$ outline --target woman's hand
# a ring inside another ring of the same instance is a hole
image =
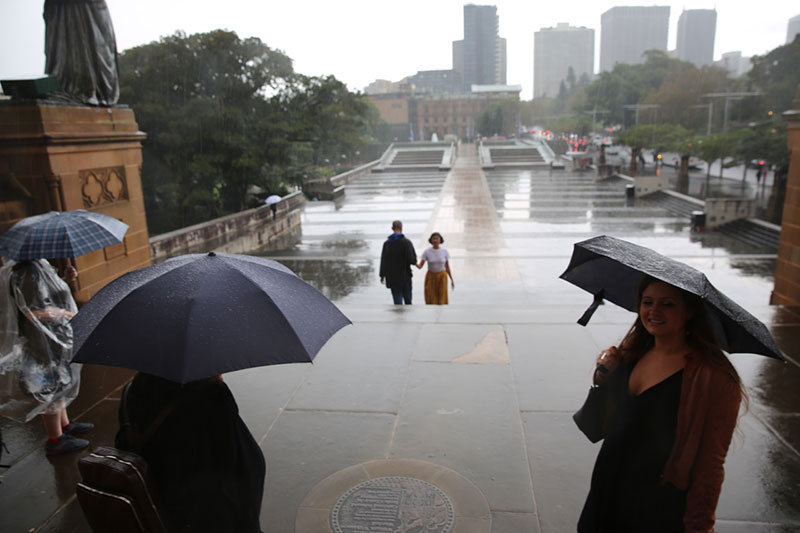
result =
[[[77,270],[71,265],[69,265],[64,269],[63,278],[67,283],[77,280]]]
[[[596,359],[596,364],[595,371],[593,375],[593,383],[598,386],[603,385],[609,374],[613,373],[619,363],[620,355],[619,351],[616,346],[611,346],[600,353]]]

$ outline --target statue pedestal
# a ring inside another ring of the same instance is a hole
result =
[[[74,297],[79,304],[86,301],[107,283],[125,272],[149,265],[151,260],[140,174],[142,157],[141,144],[146,137],[138,128],[133,111],[127,108],[107,108],[50,104],[31,101],[21,102],[11,101],[0,102],[0,176],[12,176],[32,195],[32,215],[52,211],[66,211],[84,209],[117,218],[130,226],[123,242],[73,259],[80,276],[73,286]],[[17,221],[9,215],[3,217],[5,199],[0,199],[0,234]]]

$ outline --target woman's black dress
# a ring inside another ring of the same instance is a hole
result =
[[[678,372],[634,397],[627,393],[631,368],[619,369],[624,372],[615,393],[618,401],[617,411],[597,458],[593,472],[590,490],[578,524],[579,533],[598,532],[616,533],[649,532],[683,532],[686,493],[669,484],[662,484],[661,476],[674,442],[683,371]]]

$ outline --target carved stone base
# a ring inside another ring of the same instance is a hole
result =
[[[23,102],[11,101],[0,102],[0,174],[11,174],[32,196],[30,216],[54,210],[64,211],[84,209],[114,217],[130,225],[123,243],[89,253],[72,260],[80,275],[73,288],[74,295],[79,304],[86,301],[109,281],[128,271],[149,265],[151,261],[140,176],[141,160],[141,143],[147,136],[139,130],[132,109],[60,105],[32,101]],[[0,234],[18,220],[9,217],[0,222]],[[0,199],[0,211],[4,210],[5,199]]]

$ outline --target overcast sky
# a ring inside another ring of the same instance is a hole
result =
[[[398,80],[419,70],[452,69],[452,41],[463,38],[463,0],[292,0],[278,2],[267,0],[106,0],[110,10],[120,51],[156,40],[179,29],[191,34],[221,28],[235,31],[241,37],[257,36],[270,47],[280,49],[293,59],[295,70],[307,75],[334,75],[354,90],[361,90],[374,79]],[[685,0],[681,2],[614,2],[578,0],[502,0],[475,4],[498,6],[500,36],[507,39],[508,83],[522,86],[522,99],[531,99],[533,80],[533,35],[535,31],[563,22],[595,29],[595,70],[599,64],[600,17],[603,12],[616,5],[667,5],[671,7],[668,49],[675,49],[677,21],[683,9],[717,8],[717,23],[714,56],[717,60],[723,52],[740,51],[746,56],[761,55],[785,43],[788,19],[800,13],[800,3],[796,0]],[[41,74],[44,68],[44,45],[43,0],[0,0],[0,79]]]

